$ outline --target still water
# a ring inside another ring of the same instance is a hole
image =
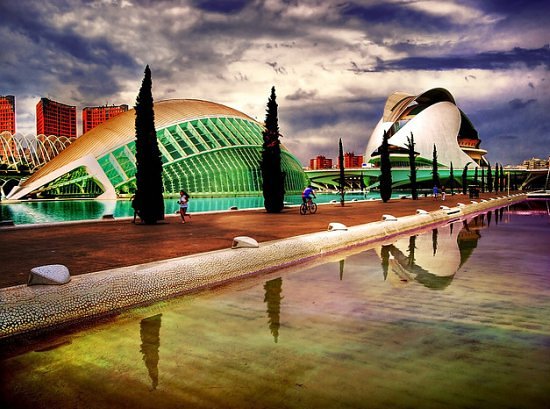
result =
[[[14,203],[0,203],[0,220],[11,220],[17,225],[81,220],[100,219],[105,215],[112,215],[116,218],[133,216],[133,209],[130,200],[49,200],[41,201],[33,200]],[[264,207],[264,200],[262,196],[246,196],[242,197],[227,197],[191,198],[189,206],[189,213],[227,210],[235,205],[238,209],[259,208]],[[370,192],[366,194],[346,194],[346,200],[380,199],[379,192]],[[165,214],[172,214],[179,209],[177,198],[165,199]],[[315,200],[319,203],[327,203],[334,199],[339,201],[340,197],[334,194],[319,194]],[[290,205],[299,204],[303,201],[300,195],[285,196],[285,202]],[[404,193],[394,193],[393,197],[399,197]]]
[[[250,278],[210,290],[126,312],[84,329],[33,339],[7,347],[0,345],[0,407],[5,408],[464,408],[550,408],[550,216],[515,206],[397,239],[380,245],[313,261],[309,265]]]

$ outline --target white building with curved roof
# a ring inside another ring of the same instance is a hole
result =
[[[262,181],[260,167],[263,125],[245,114],[227,106],[208,101],[188,99],[175,99],[155,102],[154,107],[156,133],[163,164],[163,181],[165,193],[174,194],[183,189],[195,195],[212,195],[259,194],[262,190]],[[33,197],[83,197],[113,199],[122,194],[132,194],[136,189],[135,130],[135,110],[131,109],[99,125],[77,139],[63,151],[8,194],[8,199],[19,199]],[[281,167],[285,175],[285,190],[289,193],[300,192],[306,183],[306,178],[300,163],[283,145],[281,151]]]
[[[450,92],[442,88],[435,88],[416,96],[402,92],[396,92],[389,96],[384,107],[383,115],[369,138],[365,153],[365,161],[375,165],[379,163],[379,148],[382,143],[384,131],[389,134],[389,140],[392,166],[408,167],[407,139],[414,135],[415,149],[417,156],[417,165],[426,167],[432,164],[434,145],[436,146],[438,166],[442,168],[449,168],[452,162],[454,169],[461,169],[469,163],[471,169],[486,165],[484,156],[487,152],[480,148],[481,141],[476,130],[468,118],[457,106],[453,97]]]

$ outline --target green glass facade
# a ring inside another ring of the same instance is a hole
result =
[[[213,116],[186,121],[156,130],[164,168],[163,177],[165,195],[176,194],[183,189],[195,195],[209,195],[213,196],[228,195],[261,194],[262,184],[260,165],[262,145],[262,126],[254,121],[238,117],[225,117]],[[135,141],[131,141],[97,158],[98,162],[118,194],[131,194],[136,190]],[[42,188],[42,194],[48,196],[83,196],[96,197],[101,190],[92,176],[87,174],[83,168],[79,168],[50,183]],[[285,175],[285,189],[288,194],[299,193],[307,183],[307,179],[299,161],[283,148],[281,166]]]

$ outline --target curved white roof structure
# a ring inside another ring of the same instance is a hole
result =
[[[397,92],[389,96],[385,105],[383,115],[370,137],[368,141],[365,156],[367,162],[375,163],[379,159],[378,149],[382,143],[384,131],[390,133],[389,144],[393,147],[393,151],[406,155],[405,151],[408,137],[414,134],[415,150],[418,154],[418,158],[427,163],[432,161],[434,144],[436,147],[439,166],[449,167],[452,162],[455,169],[463,168],[466,164],[471,164],[472,168],[477,167],[484,160],[483,155],[487,152],[479,148],[480,141],[477,132],[464,114],[456,105],[453,97],[446,89],[436,88],[416,96],[401,92]]]
[[[165,194],[174,194],[184,189],[194,194],[215,195],[256,194],[262,191],[262,182],[259,164],[261,159],[263,125],[245,114],[232,108],[212,102],[192,99],[176,99],[155,102],[154,107],[156,133],[163,164],[163,182]],[[20,199],[30,197],[84,197],[106,199],[113,199],[122,194],[132,194],[135,190],[135,109],[116,116],[87,132],[9,193],[7,197],[11,199]],[[286,174],[285,189],[288,193],[301,191],[306,183],[305,175],[298,160],[283,145],[281,167]]]

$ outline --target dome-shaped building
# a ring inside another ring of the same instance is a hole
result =
[[[163,179],[165,194],[174,194],[184,189],[196,195],[208,195],[212,196],[229,195],[262,194],[262,180],[260,167],[263,125],[243,113],[223,105],[202,100],[180,99],[155,102],[154,108],[156,132],[163,163]],[[121,194],[132,194],[136,188],[135,131],[135,111],[132,109],[113,118],[94,128],[76,140],[62,152],[8,194],[9,199],[20,199],[28,197],[89,197],[111,199]],[[285,189],[287,193],[299,193],[308,181],[298,160],[283,146],[281,150],[281,167],[285,175]]]
[[[432,164],[434,144],[436,148],[438,165],[441,169],[449,169],[451,162],[455,169],[461,169],[469,163],[471,169],[487,165],[484,156],[487,152],[479,147],[481,142],[477,131],[467,117],[457,106],[453,97],[450,92],[442,88],[435,88],[416,96],[401,92],[396,92],[389,96],[384,107],[383,115],[371,135],[365,153],[365,161],[377,166],[380,159],[379,147],[381,146],[384,132],[388,132],[390,148],[390,159],[393,167],[401,167],[405,168],[409,166],[407,144],[410,137],[414,135],[416,158],[416,163],[419,168],[430,168]]]

